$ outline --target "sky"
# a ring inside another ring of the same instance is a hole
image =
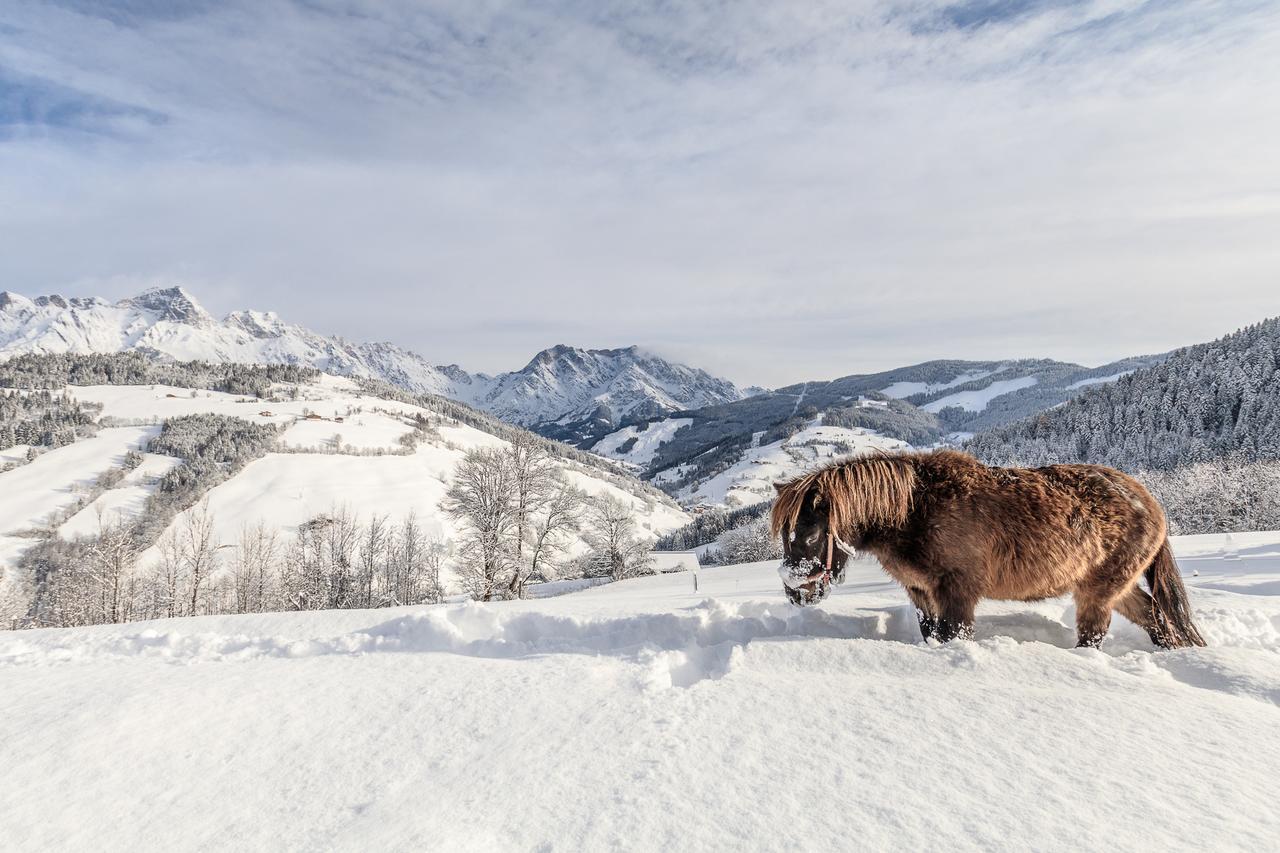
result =
[[[771,386],[878,370],[934,358],[1054,357],[1091,364],[1203,341],[1280,312],[1280,10],[1275,0],[807,0],[801,3],[748,0],[542,0],[538,2],[355,0],[196,0],[8,0],[0,5],[0,290],[123,298],[152,285],[182,284],[215,313],[252,307],[348,340],[388,340],[474,371],[514,370],[547,345],[643,346],[742,383]]]

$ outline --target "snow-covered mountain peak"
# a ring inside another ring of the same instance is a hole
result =
[[[199,303],[194,297],[179,285],[165,288],[153,288],[135,297],[123,300],[117,304],[121,307],[131,307],[152,313],[159,320],[197,326],[209,326],[214,324],[214,319]],[[105,305],[101,300],[94,300],[99,303]]]
[[[229,326],[241,329],[253,337],[261,339],[280,337],[290,332],[290,326],[282,321],[276,312],[270,311],[243,310],[230,312],[223,323]]]
[[[586,349],[560,344],[538,353],[519,371],[492,376],[467,371],[457,365],[435,366],[418,354],[391,343],[354,343],[289,323],[272,311],[238,310],[217,321],[181,286],[154,289],[114,303],[94,297],[43,296],[33,299],[7,292],[0,296],[0,359],[25,352],[93,353],[132,350],[158,357],[226,362],[301,364],[344,375],[381,379],[408,390],[436,394],[469,403],[509,421],[574,442],[597,438],[629,418],[653,416],[736,400],[745,396],[735,385],[702,371],[669,361],[636,346],[613,349]]]
[[[0,311],[15,314],[22,312],[29,312],[34,310],[36,306],[32,301],[23,295],[10,292],[11,291],[0,291]]]

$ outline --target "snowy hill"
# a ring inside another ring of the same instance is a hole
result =
[[[135,351],[158,357],[216,362],[302,365],[341,375],[381,379],[406,390],[440,395],[468,403],[521,426],[536,427],[547,436],[576,443],[605,434],[627,418],[642,418],[741,399],[746,395],[731,383],[633,347],[608,350],[589,350],[560,345],[539,353],[521,370],[494,376],[469,373],[456,365],[434,366],[418,354],[389,343],[352,343],[287,323],[273,312],[235,311],[218,321],[183,289],[172,286],[113,303],[98,298],[28,297],[0,291],[0,360],[21,353],[101,353]]]
[[[253,460],[206,493],[216,546],[234,554],[242,532],[260,523],[286,543],[292,541],[300,525],[345,507],[366,522],[377,515],[396,520],[413,513],[426,538],[448,544],[456,538],[456,527],[441,511],[440,503],[458,465],[469,449],[507,446],[504,434],[519,432],[508,425],[494,432],[403,400],[378,397],[347,378],[322,375],[314,381],[276,387],[276,398],[269,402],[242,395],[157,384],[69,386],[66,393],[100,411],[101,428],[94,437],[44,451],[27,463],[24,447],[5,449],[5,460],[15,467],[0,471],[0,625],[24,613],[34,579],[16,574],[19,558],[48,532],[65,539],[97,533],[104,524],[136,522],[163,478],[180,460],[163,454],[145,452],[165,420],[209,413],[275,429],[275,450]],[[689,517],[660,492],[613,471],[603,461],[567,448],[552,461],[568,483],[587,495],[610,495],[637,514],[639,535],[649,541],[688,522]],[[159,535],[138,562],[144,572],[157,563]],[[585,545],[580,536],[567,545],[565,557],[581,552]]]
[[[700,484],[755,464],[752,453],[760,444],[779,445],[820,419],[823,426],[877,435],[893,446],[930,446],[944,440],[956,442],[993,423],[1003,423],[1056,406],[1090,388],[1114,382],[1134,369],[1159,362],[1163,356],[1133,358],[1094,368],[1047,360],[1020,360],[999,362],[933,361],[875,374],[857,374],[830,381],[803,383],[760,393],[739,401],[674,412],[660,418],[637,419],[602,437],[591,448],[596,452],[634,467],[643,476],[687,499],[693,496],[684,486]],[[717,487],[706,494],[715,505],[733,490],[721,494]]]
[[[1069,403],[1039,417],[1018,422],[981,434],[969,446],[975,454],[1000,464],[1048,464],[1056,462],[1091,462],[1129,469],[1170,469],[1208,460],[1230,458],[1247,461],[1280,460],[1280,318],[1272,318],[1210,342],[1180,349],[1159,364],[1132,372],[1114,382],[1086,389]]]
[[[760,435],[755,436],[752,444],[733,463],[709,476],[703,476],[680,465],[660,472],[651,480],[654,484],[669,490],[683,506],[703,506],[735,509],[773,500],[775,484],[839,458],[875,450],[896,450],[908,447],[907,443],[864,429],[823,425],[819,417],[799,432],[768,444],[760,444]]]
[[[697,592],[689,573],[631,580],[549,600],[497,604],[191,618],[129,625],[0,633],[0,833],[17,850],[482,850],[971,849],[1265,850],[1280,836],[1273,777],[1280,762],[1280,533],[1237,536],[1239,559],[1224,559],[1221,536],[1174,540],[1208,648],[1155,652],[1143,632],[1118,618],[1102,651],[1073,649],[1071,601],[982,604],[975,640],[924,646],[903,592],[873,563],[860,561],[821,608],[799,610],[784,602],[773,563],[702,570]]]

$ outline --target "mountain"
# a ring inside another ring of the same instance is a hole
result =
[[[538,426],[539,433],[577,445],[602,436],[623,422],[660,417],[673,411],[715,405],[741,399],[745,394],[729,382],[700,370],[676,364],[633,346],[625,349],[585,350],[561,345],[540,352],[522,370],[497,376],[488,392],[474,400],[475,404],[501,418],[527,426]]]
[[[1101,463],[1128,470],[1152,469],[1161,470],[1217,459],[1248,461],[1280,459],[1280,317],[1251,326],[1217,340],[1176,351],[1159,364],[1134,371],[1112,383],[1088,391],[1065,405],[975,436],[966,446],[983,459],[1003,464],[1039,465],[1060,462]]]
[[[100,353],[136,351],[153,357],[231,363],[294,364],[341,375],[383,380],[408,391],[435,394],[471,404],[512,423],[531,428],[550,437],[578,443],[593,441],[627,420],[649,418],[680,409],[702,407],[742,399],[746,394],[727,381],[636,348],[593,350],[557,345],[538,354],[521,370],[494,376],[468,372],[455,365],[435,366],[416,353],[389,343],[352,343],[287,323],[273,312],[235,311],[218,321],[182,287],[154,289],[114,303],[98,298],[28,297],[0,291],[0,359],[22,353]]]
[[[764,458],[792,460],[772,475],[796,471],[819,460],[810,453],[797,453],[792,437],[798,436],[807,445],[806,433],[817,426],[854,432],[829,445],[835,452],[845,445],[865,446],[872,436],[885,447],[901,441],[918,447],[966,437],[969,431],[1005,423],[1059,405],[1091,386],[1113,382],[1133,370],[1160,362],[1164,355],[1131,358],[1093,368],[1050,360],[971,361],[933,361],[873,374],[856,374],[829,381],[801,383],[729,403],[675,412],[661,418],[628,424],[598,441],[591,449],[630,466],[688,504],[739,505],[768,496],[759,475]]]

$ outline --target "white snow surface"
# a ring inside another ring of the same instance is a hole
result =
[[[98,534],[104,526],[133,519],[143,511],[147,500],[157,487],[159,478],[181,462],[177,458],[153,454],[143,454],[143,461],[138,467],[126,474],[120,485],[104,492],[59,527],[59,534],[65,538]]]
[[[44,452],[33,461],[0,474],[0,593],[4,588],[6,566],[11,565],[35,540],[23,534],[54,520],[88,494],[94,480],[102,473],[121,464],[129,451],[142,449],[149,438],[158,432],[158,427],[124,427],[101,430],[96,436]]]
[[[591,449],[595,453],[642,468],[646,467],[652,460],[662,445],[669,441],[678,430],[693,423],[691,418],[670,418],[651,423],[642,431],[636,426],[629,426],[608,435],[595,444]],[[625,453],[619,452],[620,446],[633,437],[637,439],[635,445]]]
[[[970,370],[962,372],[950,381],[933,383],[901,381],[896,382],[885,388],[879,392],[886,396],[899,399],[918,394],[929,394],[988,377],[997,372],[996,370]]]
[[[877,449],[892,450],[910,447],[905,442],[862,428],[847,428],[822,425],[820,417],[810,422],[805,429],[784,440],[760,446],[757,438],[735,463],[712,477],[690,484],[677,493],[676,498],[684,506],[706,505],[739,508],[771,499],[775,493],[773,484],[841,457]],[[654,478],[655,482],[663,482],[663,472]],[[675,478],[679,475],[673,469],[669,477]]]
[[[1118,617],[1102,650],[1074,650],[1070,599],[981,605],[976,640],[924,645],[902,591],[871,560],[852,563],[847,583],[816,609],[785,604],[773,563],[700,570],[697,593],[690,572],[639,579],[537,601],[353,611],[206,617],[93,628],[0,632],[0,836],[14,850],[830,850],[1273,850],[1280,828],[1274,785],[1280,742],[1280,533],[1238,535],[1238,560],[1223,559],[1223,538],[1196,537],[1175,543],[1209,649],[1155,651],[1141,632]]]
[[[1074,390],[1097,385],[1112,383],[1133,372],[1132,369],[1105,376],[1088,378],[1079,380],[1066,386],[1067,390]]]
[[[1038,383],[1038,376],[1025,376],[1012,379],[994,381],[984,388],[954,393],[922,405],[921,409],[935,414],[945,408],[956,406],[968,411],[983,411],[993,398],[1032,386]]]

